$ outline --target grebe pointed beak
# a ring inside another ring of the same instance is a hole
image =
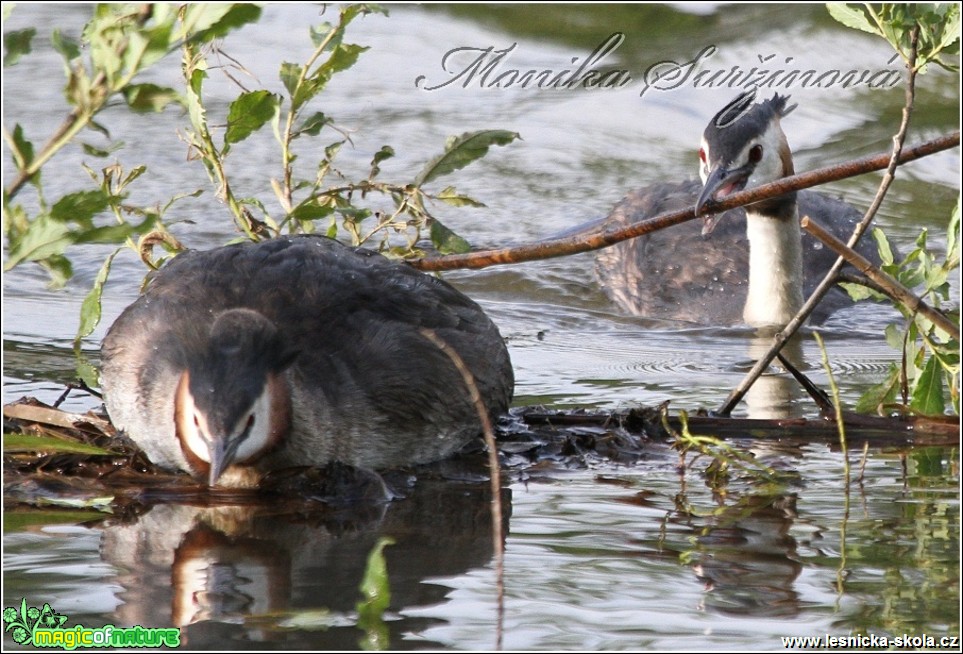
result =
[[[743,190],[748,180],[748,172],[745,166],[730,170],[722,165],[717,165],[706,177],[703,188],[697,200],[695,207],[695,212],[697,216],[710,200],[717,201],[739,191]],[[706,236],[712,232],[722,215],[723,214],[708,214],[703,217],[704,223],[701,235]]]
[[[208,487],[214,487],[224,470],[230,466],[237,448],[239,440],[229,441],[223,438],[219,437],[212,439],[209,445],[209,454]]]

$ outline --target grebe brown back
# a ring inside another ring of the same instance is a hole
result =
[[[434,461],[449,456],[481,432],[481,423],[463,380],[451,359],[419,331],[430,328],[459,354],[474,377],[488,412],[494,417],[506,410],[513,394],[513,375],[508,351],[495,325],[477,304],[444,282],[375,253],[318,236],[294,236],[179,255],[152,277],[144,294],[121,314],[104,339],[102,381],[109,416],[157,465],[186,471],[210,485],[256,486],[267,471],[292,466],[318,466],[335,461],[366,468],[381,469]]]

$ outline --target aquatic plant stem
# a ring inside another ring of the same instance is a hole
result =
[[[865,471],[868,460],[869,445],[869,441],[864,441],[862,456],[861,458],[859,471],[858,480],[860,484],[863,484],[865,480]]]
[[[447,355],[462,376],[481,423],[488,453],[488,458],[492,499],[490,504],[492,527],[492,534],[495,563],[497,606],[496,641],[495,650],[502,650],[504,614],[504,553],[503,514],[501,502],[501,481],[497,447],[495,440],[493,426],[472,373],[458,353],[432,329],[420,328],[422,335]]]
[[[776,355],[802,325],[825,295],[836,282],[836,277],[845,262],[844,257],[839,257],[795,317],[779,332],[774,336],[772,345],[766,354],[760,358],[738,386],[730,394],[724,403],[716,412],[720,415],[727,416],[742,399],[755,381],[769,367]],[[915,61],[919,28],[918,24],[912,31],[912,46],[908,66],[907,84],[901,122],[897,133],[893,138],[894,144],[885,173],[873,201],[854,231],[847,244],[851,248],[856,244],[873,220],[890,186],[895,178],[895,172],[902,159],[904,153],[903,146],[907,133],[915,97],[915,82],[916,72]]]
[[[846,437],[845,424],[838,386],[833,375],[827,351],[823,340],[818,332],[814,332],[813,336],[817,342],[821,352],[821,358],[823,366],[827,374],[832,398],[836,423],[838,431],[840,444],[843,456],[843,462],[846,487],[850,482],[850,469],[848,455],[848,447]]]

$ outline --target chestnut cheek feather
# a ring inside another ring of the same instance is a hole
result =
[[[270,412],[270,428],[268,444],[262,452],[265,453],[280,445],[287,436],[291,428],[291,413],[292,413],[290,392],[287,383],[281,374],[269,374],[268,382],[271,401]]]
[[[196,432],[197,428],[193,423],[193,404],[189,392],[189,374],[186,370],[181,376],[175,394],[174,410],[175,436],[178,440],[183,454],[194,478],[200,480],[206,479],[209,473],[210,464],[196,455],[187,442],[188,434]]]

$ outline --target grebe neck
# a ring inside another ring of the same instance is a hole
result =
[[[747,206],[747,234],[750,246],[749,285],[743,316],[746,323],[756,328],[783,328],[802,307],[803,301],[802,281],[803,275],[801,234],[798,225],[798,212],[794,200],[789,207],[785,205],[779,216]]]

